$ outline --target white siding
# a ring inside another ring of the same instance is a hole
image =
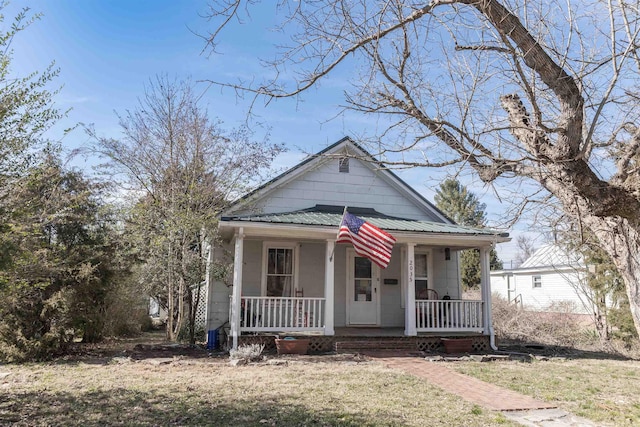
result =
[[[244,242],[243,269],[242,278],[243,276],[242,293],[243,296],[261,296],[262,264],[262,241],[245,239]]]
[[[383,171],[373,171],[361,161],[354,158],[350,159],[350,173],[342,173],[338,171],[338,158],[319,164],[316,169],[310,170],[298,177],[293,181],[276,188],[259,200],[251,209],[239,212],[235,214],[262,213],[274,213],[285,212],[309,208],[317,204],[373,208],[382,213],[403,218],[441,222],[435,214],[428,212],[422,207],[410,200],[406,196],[383,179]]]
[[[304,242],[300,244],[299,280],[298,287],[303,290],[304,297],[324,297],[324,281],[325,269],[324,260],[326,247],[326,243],[316,243]]]
[[[502,298],[508,299],[507,280],[507,274],[493,274],[492,272],[490,282],[491,280],[491,289],[493,294],[496,294]]]
[[[402,295],[401,288],[401,251],[400,247],[396,246],[393,251],[390,263],[386,269],[381,269],[379,289],[381,298],[381,326],[386,327],[400,327],[404,326],[404,310],[401,305],[401,299]],[[384,278],[397,280],[397,285],[384,285]]]
[[[347,270],[346,269],[346,245],[336,245],[334,256],[334,327],[344,327],[346,324],[346,284],[345,286]]]
[[[581,277],[581,273],[572,270],[562,271],[546,271],[519,273],[515,271],[510,279],[514,288],[513,298],[520,296],[524,308],[539,311],[546,311],[556,309],[573,307],[573,313],[589,313],[582,301],[579,289],[579,281]],[[507,282],[505,273],[493,273],[491,279],[492,289],[502,297],[507,298]],[[533,288],[533,276],[541,276],[541,287]]]
[[[229,320],[229,311],[230,297],[232,288],[221,281],[215,281],[211,279],[209,291],[208,301],[202,301],[201,303],[207,303],[207,321],[206,330],[211,330],[219,328]],[[223,248],[217,247],[215,249],[214,256],[220,260],[224,259],[223,252]],[[226,250],[230,250],[230,245],[226,245]]]

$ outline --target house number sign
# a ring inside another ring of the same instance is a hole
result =
[[[414,262],[413,260],[409,260],[409,277],[408,279],[410,283],[414,281]]]

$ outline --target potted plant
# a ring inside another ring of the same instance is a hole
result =
[[[306,354],[308,350],[310,339],[306,338],[299,338],[286,336],[288,337],[280,338],[279,337],[275,339],[276,347],[278,354]]]
[[[472,351],[472,338],[441,338],[446,353],[450,354],[461,353],[468,353]]]

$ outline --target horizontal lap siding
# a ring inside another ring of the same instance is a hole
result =
[[[491,275],[490,282],[491,280],[491,290],[493,294],[496,294],[505,299],[508,298],[507,279],[505,275]],[[513,281],[513,278],[509,279]]]
[[[408,199],[400,192],[383,180],[382,173],[373,171],[356,159],[350,159],[350,173],[338,173],[338,159],[331,159],[314,170],[309,171],[295,180],[284,185],[268,194],[264,199],[259,201],[252,211],[264,213],[276,213],[297,210],[312,207],[317,204],[373,208],[382,213],[395,216],[418,220],[440,221],[436,216],[428,213]],[[239,213],[252,213],[248,211]]]
[[[586,312],[579,295],[580,291],[576,289],[578,282],[578,275],[574,272],[561,273],[555,272],[544,272],[537,274],[514,275],[516,282],[516,295],[522,295],[523,306],[527,308],[538,310],[549,310],[554,303],[568,303],[574,306],[576,312]],[[533,276],[540,275],[543,282],[541,288],[533,288]]]
[[[245,239],[243,243],[244,244],[243,265],[243,275],[242,296],[261,296],[262,270],[262,241],[249,240]]]
[[[300,244],[299,282],[298,287],[303,290],[304,297],[324,297],[324,285],[325,267],[324,260],[326,249],[326,244],[322,243],[310,243],[304,242]]]
[[[213,280],[212,276],[209,288],[208,296],[206,301],[201,301],[201,304],[207,304],[207,323],[205,326],[206,330],[211,330],[219,328],[229,321],[229,316],[230,297],[232,289],[225,282]],[[214,258],[219,259],[224,259],[224,253],[232,250],[232,244],[224,244],[220,246],[214,246]]]
[[[386,269],[381,270],[380,284],[379,288],[381,297],[381,326],[386,327],[404,327],[404,310],[401,306],[401,258],[400,249],[397,245],[393,250],[390,263]],[[397,284],[393,285],[384,285],[384,278],[397,280]]]
[[[334,275],[335,279],[334,296],[334,323],[335,327],[343,327],[346,323],[346,288],[345,284],[346,278],[346,245],[336,245],[334,256],[335,268]]]

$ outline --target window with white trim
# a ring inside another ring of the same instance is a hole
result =
[[[280,297],[290,297],[293,295],[295,266],[294,261],[295,252],[294,247],[277,247],[266,247],[265,284],[265,296]]]
[[[538,275],[534,276],[533,275],[532,280],[533,288],[541,288],[542,286],[542,277]]]

